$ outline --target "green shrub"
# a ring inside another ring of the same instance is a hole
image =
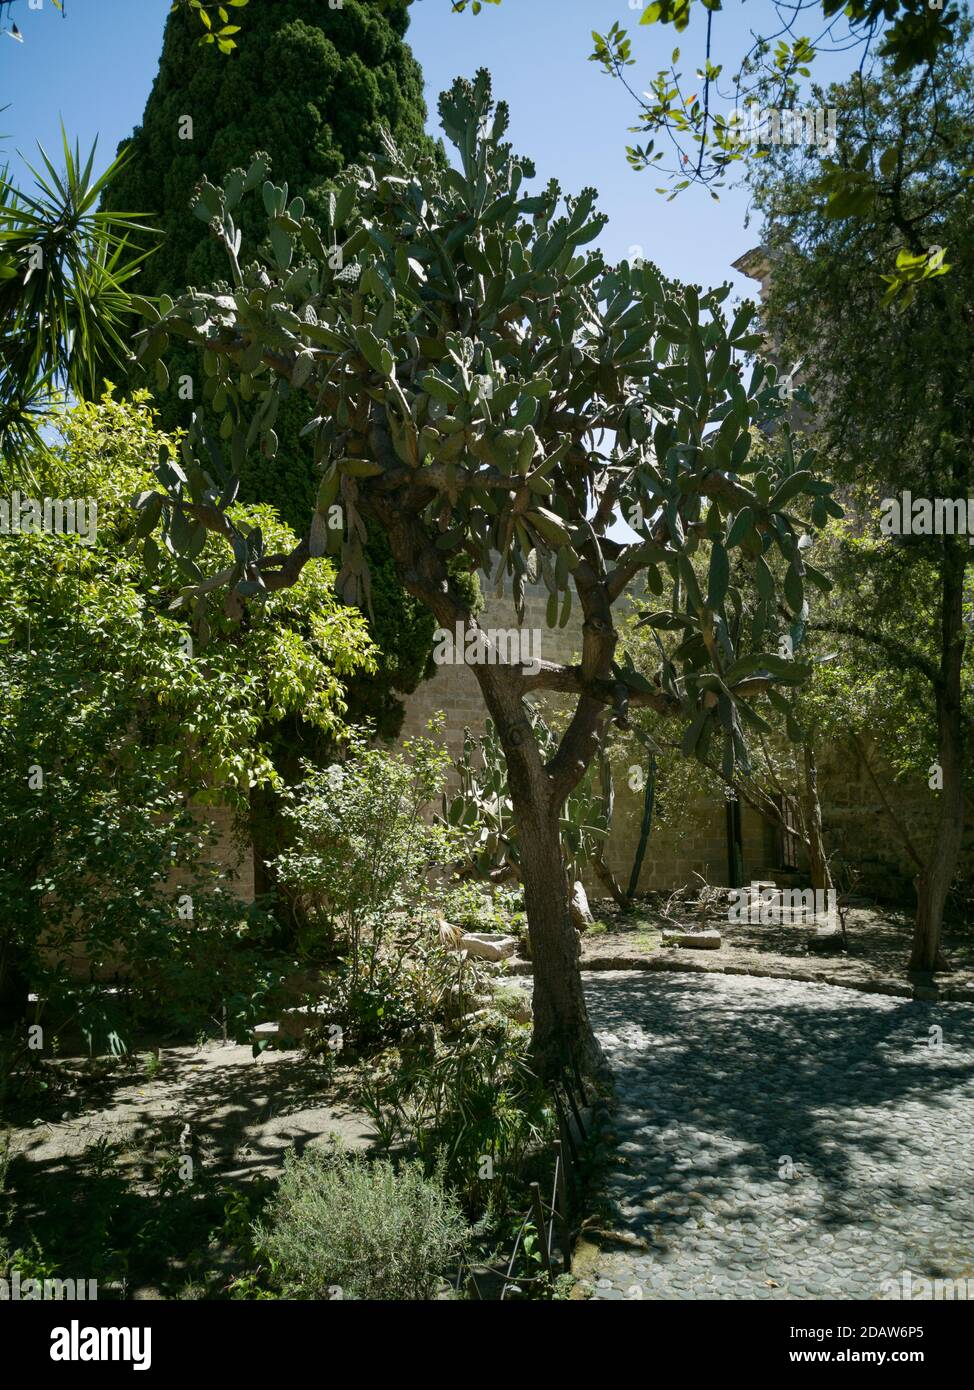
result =
[[[428,1035],[434,1024],[453,1022],[462,1006],[482,994],[485,986],[481,961],[444,944],[434,926],[399,921],[389,928],[389,939],[377,952],[371,980],[364,974],[355,975],[347,963],[323,982],[323,989],[314,1002],[329,1004],[328,1026],[337,1022],[343,1029],[342,1051],[360,1053],[388,1043],[405,1043]]]
[[[290,1154],[265,1227],[257,1227],[258,1238],[273,1263],[287,1297],[321,1299],[429,1300],[435,1297],[464,1248],[468,1230],[456,1198],[444,1187],[438,1172],[427,1178],[420,1163],[407,1164],[397,1171],[389,1161],[370,1162],[359,1157],[312,1149],[300,1158]]]
[[[293,845],[273,863],[279,881],[293,893],[314,935],[334,924],[348,945],[352,989],[357,991],[362,981],[374,990],[383,949],[402,912],[414,914],[430,901],[428,870],[451,859],[461,833],[429,822],[424,813],[443,790],[449,767],[449,753],[427,738],[405,740],[400,753],[369,746],[364,735],[348,736],[346,760],[323,769],[305,765],[306,779],[289,793],[284,813],[293,830]]]
[[[250,605],[246,621],[234,624],[222,609],[204,618],[172,607],[186,575],[167,552],[159,551],[152,566],[131,551],[137,519],[129,500],[146,486],[146,459],[178,451],[177,441],[160,433],[143,395],[122,403],[107,393],[99,403],[81,403],[57,416],[61,440],[33,462],[34,479],[16,473],[12,484],[38,496],[88,498],[98,506],[94,538],[24,531],[5,537],[0,548],[0,718],[0,822],[4,850],[0,858],[0,1007],[21,1018],[29,993],[40,996],[48,1046],[62,1020],[72,1018],[94,1052],[117,1046],[138,1027],[163,1020],[173,1032],[193,1034],[226,1009],[228,1029],[247,1037],[267,985],[275,923],[239,901],[216,821],[205,808],[223,802],[246,828],[253,793],[278,781],[271,756],[276,728],[298,715],[325,738],[341,735],[344,679],[352,671],[372,668],[372,650],[362,619],[335,598],[330,565],[310,566],[301,586]],[[267,507],[241,512],[271,546],[285,551],[297,540]],[[215,563],[225,542],[210,538]]]
[[[494,1012],[466,1018],[453,1039],[405,1052],[387,1076],[363,1085],[357,1097],[387,1147],[402,1143],[417,1154],[429,1172],[439,1166],[470,1211],[502,1210],[521,1186],[533,1156],[555,1136],[555,1118],[550,1101],[530,1064],[530,1029]]]
[[[498,931],[523,936],[526,932],[526,915],[524,910],[523,889],[520,885],[492,886],[473,880],[463,880],[450,889],[443,901],[443,916],[451,923],[467,931]]]

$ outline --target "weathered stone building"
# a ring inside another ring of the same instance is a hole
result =
[[[882,790],[881,795],[856,749],[835,747],[821,750],[819,776],[826,853],[833,854],[839,881],[866,895],[911,901],[912,861],[884,809],[883,796],[889,801],[921,851],[933,830],[935,792],[928,787],[925,770],[918,769],[915,781],[894,783],[877,747],[866,750]],[[737,833],[729,822],[727,802],[720,796],[696,796],[679,808],[669,807],[665,823],[653,827],[639,881],[641,890],[677,888],[698,874],[714,885],[731,883],[732,843]],[[481,734],[487,714],[473,670],[464,664],[443,665],[406,700],[402,737],[424,734],[429,719],[438,712],[445,714],[445,740],[454,755],[460,751],[465,727]],[[744,879],[801,876],[806,865],[801,846],[747,804],[740,803],[739,847]],[[615,769],[616,803],[606,859],[618,878],[627,881],[639,837],[642,797],[628,789],[624,767]],[[565,629],[548,629],[545,624],[546,589],[528,588],[523,628],[540,630],[540,656],[545,660],[570,662],[580,651],[580,618],[574,615]],[[478,620],[483,627],[502,629],[518,626],[511,599],[491,596]],[[968,873],[974,864],[974,834],[968,840],[965,862]]]

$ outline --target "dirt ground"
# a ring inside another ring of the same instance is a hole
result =
[[[207,1042],[137,1051],[120,1060],[61,1059],[54,1070],[65,1073],[43,1103],[0,1128],[0,1167],[6,1167],[6,1195],[14,1199],[18,1220],[13,1236],[21,1249],[54,1252],[67,1268],[86,1268],[91,1249],[99,1252],[98,1275],[106,1295],[144,1299],[224,1296],[249,1269],[231,1232],[251,1221],[268,1182],[280,1175],[286,1151],[338,1141],[349,1150],[365,1150],[375,1142],[372,1124],[349,1100],[357,1068],[314,1059],[301,1049],[272,1049],[254,1058],[251,1047]],[[710,972],[822,983],[908,998],[974,1001],[974,928],[955,928],[944,935],[951,971],[921,978],[906,975],[912,925],[907,917],[862,904],[847,914],[848,951],[834,956],[808,953],[809,927],[738,923],[682,907],[668,918],[652,903],[626,915],[601,904],[595,926],[582,937],[582,971]],[[718,927],[720,948],[707,950],[662,945],[663,927]],[[530,961],[513,959],[495,971],[514,975],[507,988],[530,991]],[[174,1178],[186,1156],[192,1158],[192,1184]],[[600,976],[587,974],[590,990]]]
[[[133,1163],[161,1131],[180,1133],[185,1147],[225,1178],[278,1173],[285,1150],[337,1136],[348,1149],[367,1148],[372,1140],[370,1122],[344,1101],[342,1084],[299,1050],[271,1050],[254,1059],[249,1047],[210,1042],[162,1049],[156,1062],[137,1058],[103,1078],[98,1088],[74,1096],[65,1110],[11,1130],[11,1154],[54,1176],[98,1141],[132,1151]],[[974,999],[974,927],[946,934],[945,949],[953,970],[920,980],[906,974],[912,924],[908,917],[864,906],[849,910],[847,953],[821,956],[808,953],[806,927],[706,921],[721,931],[720,949],[700,950],[661,945],[663,927],[675,924],[647,906],[627,916],[603,907],[595,927],[582,936],[582,970],[702,971],[807,980],[905,996],[934,988],[944,1000]],[[512,973],[528,973],[531,965],[519,961]],[[681,921],[696,923],[693,914],[682,914]]]
[[[131,1151],[133,1162],[162,1131],[179,1136],[182,1148],[228,1179],[278,1172],[285,1150],[337,1136],[348,1149],[366,1148],[372,1140],[368,1120],[336,1099],[337,1085],[299,1051],[267,1051],[255,1060],[250,1047],[211,1042],[163,1049],[160,1061],[144,1068],[135,1058],[132,1066],[104,1079],[96,1096],[79,1095],[59,1118],[46,1118],[12,1132],[11,1159],[23,1158],[53,1176],[99,1141]]]
[[[648,907],[627,915],[604,911],[594,929],[582,936],[582,969],[612,969],[700,970],[805,980],[907,996],[933,989],[943,1000],[974,1000],[974,923],[945,932],[944,949],[952,970],[921,978],[907,975],[912,928],[909,916],[864,905],[851,908],[847,917],[848,951],[833,955],[812,955],[808,949],[809,928],[798,925],[763,925],[755,923],[730,923],[724,918],[708,918],[702,925],[717,927],[721,934],[720,949],[701,950],[661,945],[662,928],[676,925]],[[695,914],[683,914],[680,920],[697,925]]]

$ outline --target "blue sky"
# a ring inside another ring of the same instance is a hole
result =
[[[593,27],[605,32],[615,20],[632,32],[637,66],[629,70],[638,92],[680,41],[684,70],[691,73],[701,50],[699,22],[677,39],[671,28],[637,26],[638,15],[625,0],[506,0],[478,16],[450,14],[448,0],[416,0],[409,39],[425,73],[427,100],[433,125],[437,94],[457,76],[487,65],[493,74],[495,93],[510,103],[514,149],[534,158],[541,178],[557,177],[566,191],[594,185],[610,221],[600,243],[611,261],[640,248],[668,274],[703,285],[730,279],[738,292],[751,294],[754,284],[730,269],[730,263],[757,241],[756,227],[745,228],[747,193],[740,188],[723,190],[719,204],[703,189],[688,189],[670,203],[654,192],[658,176],[630,171],[623,154],[635,108],[630,97],[588,60]],[[59,119],[85,149],[98,135],[100,158],[106,162],[140,118],[155,73],[169,0],[66,0],[67,18],[62,20],[50,0],[34,11],[29,0],[15,0],[12,14],[24,36],[23,45],[0,34],[0,113],[3,157],[18,165],[17,151],[29,157],[39,139],[51,150],[59,144]],[[718,16],[720,45],[730,61],[746,49],[748,30],[768,25],[771,9],[766,0],[727,0],[726,12]]]

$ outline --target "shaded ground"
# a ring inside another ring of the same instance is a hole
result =
[[[704,951],[660,946],[662,927],[674,924],[648,908],[626,916],[606,915],[595,930],[582,935],[582,969],[668,968],[750,974],[817,981],[855,988],[875,988],[911,996],[914,986],[906,972],[913,924],[905,914],[884,912],[872,907],[851,908],[847,921],[849,948],[846,954],[823,956],[810,955],[807,948],[808,928],[797,925],[763,925],[755,923],[730,923],[724,918],[709,918],[706,924],[718,927],[723,940],[720,949]],[[953,969],[933,977],[943,999],[974,1000],[974,931],[968,926],[945,931],[944,946]],[[696,915],[689,914],[681,920],[696,924]]]
[[[145,1059],[108,1073],[95,1084],[65,1091],[67,1111],[8,1129],[9,1163],[5,1180],[14,1222],[7,1228],[0,1220],[0,1241],[19,1251],[23,1278],[55,1272],[66,1278],[98,1280],[100,1298],[225,1297],[232,1279],[249,1271],[250,1227],[280,1172],[286,1151],[338,1138],[347,1149],[366,1148],[373,1140],[368,1120],[341,1100],[342,1085],[329,1069],[295,1051],[266,1052],[254,1061],[250,1047],[210,1043],[164,1049],[159,1063]]]
[[[206,1042],[202,1047],[188,1046],[163,1049],[159,1066],[141,1074],[121,1073],[116,1082],[107,1084],[101,1104],[84,1108],[81,1113],[14,1132],[11,1156],[45,1165],[48,1172],[78,1156],[91,1144],[104,1141],[140,1152],[161,1133],[178,1130],[184,1149],[196,1155],[197,1161],[228,1179],[278,1171],[285,1151],[337,1133],[347,1148],[365,1147],[371,1141],[366,1118],[349,1110],[336,1097],[336,1089],[327,1073],[299,1051],[265,1052],[255,1060],[250,1047]]]
[[[589,1265],[589,1291],[598,1299],[880,1298],[902,1295],[904,1276],[969,1280],[954,1297],[974,1296],[974,1008],[873,995],[804,982],[696,975],[603,972],[584,977],[590,1012],[614,1072],[616,1157],[608,1181],[602,1251]]]
[[[597,1256],[590,1284],[597,1298],[876,1297],[886,1276],[974,1277],[974,1009],[950,1000],[974,998],[974,932],[954,932],[946,941],[954,972],[938,976],[940,1003],[916,1002],[905,972],[911,929],[910,920],[863,908],[850,911],[848,955],[809,956],[806,927],[717,923],[724,939],[717,952],[659,947],[663,917],[647,908],[627,918],[608,914],[582,941],[587,994],[617,1082],[619,1161],[609,1183],[611,1239]],[[125,1061],[35,1120],[11,1128],[8,1183],[17,1217],[10,1244],[53,1258],[66,1277],[99,1278],[106,1298],[114,1287],[136,1297],[221,1296],[247,1270],[246,1235],[289,1149],[338,1137],[348,1149],[372,1143],[371,1123],[344,1100],[348,1075],[295,1050],[266,1052],[255,1062],[249,1047],[208,1044],[163,1049],[160,1060]],[[930,1026],[944,1027],[943,1049],[928,1048]],[[794,1178],[777,1176],[784,1158],[794,1165]],[[189,1157],[193,1182],[179,1173]]]

